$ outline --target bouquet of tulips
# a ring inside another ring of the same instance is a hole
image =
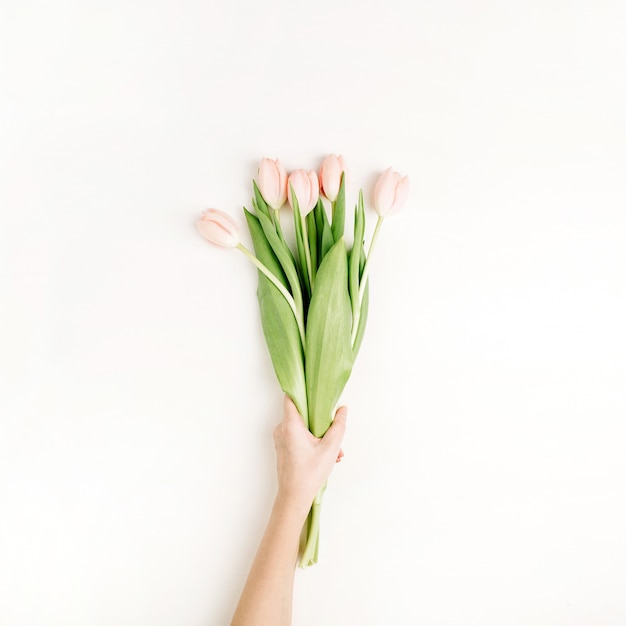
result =
[[[254,254],[242,244],[237,224],[226,214],[215,209],[206,209],[197,222],[198,231],[210,242],[221,247],[239,249],[258,269],[258,299],[263,330],[275,372],[282,389],[293,401],[311,433],[321,438],[331,424],[335,407],[348,380],[365,331],[368,307],[368,275],[371,257],[383,220],[402,206],[408,194],[409,180],[389,168],[379,178],[374,189],[373,204],[378,217],[367,254],[364,243],[366,219],[362,189],[354,210],[353,245],[347,249],[344,233],[346,212],[345,189],[346,166],[342,156],[330,155],[324,159],[319,172],[300,169],[289,174],[278,160],[263,159],[253,185],[252,212],[243,208],[254,247]],[[320,511],[325,485],[314,499],[303,533],[299,566],[305,567],[318,561]],[[287,243],[281,223],[281,209],[287,202],[292,209],[294,250]]]

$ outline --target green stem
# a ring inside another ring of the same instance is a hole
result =
[[[353,303],[353,324],[351,338],[351,344],[353,348],[357,334],[360,318],[361,308],[364,292],[367,282],[369,271],[370,261],[379,232],[384,218],[379,215],[375,228],[370,245],[361,277],[358,294],[358,305],[356,308]]]
[[[326,483],[318,492],[310,510],[307,520],[307,533],[306,542],[299,564],[301,568],[305,568],[316,563],[318,559],[319,543],[320,517],[322,500],[324,492],[326,488]]]
[[[360,307],[353,307],[353,323],[351,337],[351,347],[354,348],[357,332],[358,334],[358,328],[360,320]]]
[[[379,215],[375,228],[370,245],[363,271],[359,288],[359,309],[362,302],[363,295],[369,272],[370,261],[378,235],[384,219],[382,216]]]
[[[284,286],[268,268],[251,252],[243,244],[239,243],[236,247],[246,255],[249,259],[274,285],[282,294],[292,310],[297,323],[303,350],[305,349],[305,335],[304,326],[302,318],[299,314],[294,300],[292,296]]]

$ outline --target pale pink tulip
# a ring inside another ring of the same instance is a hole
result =
[[[401,175],[388,167],[380,176],[375,186],[374,193],[374,206],[377,213],[380,217],[385,217],[398,211],[404,204],[407,198],[409,189],[409,181],[408,176],[401,177]]]
[[[206,209],[196,223],[198,231],[211,243],[217,246],[225,248],[235,248],[240,242],[240,237],[238,225],[230,216],[223,212],[215,209]]]
[[[293,210],[293,201],[291,189],[292,188],[298,203],[301,215],[304,216],[311,212],[316,205],[319,197],[319,183],[317,175],[315,171],[308,171],[301,169],[293,172],[289,175],[288,180],[289,191],[288,196],[289,203]]]
[[[287,199],[287,174],[285,169],[279,161],[266,158],[263,158],[258,171],[258,185],[262,195],[266,202],[272,209],[277,210],[281,208],[285,203]]]
[[[328,155],[322,163],[319,174],[321,191],[332,203],[336,200],[340,186],[342,172],[346,172],[346,164],[342,155]]]

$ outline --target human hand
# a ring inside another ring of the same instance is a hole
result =
[[[274,430],[274,439],[277,456],[278,486],[278,496],[299,507],[306,515],[317,493],[327,480],[335,463],[341,460],[343,453],[340,447],[346,429],[347,407],[340,407],[336,412],[333,422],[323,438],[317,438],[307,429],[302,418],[290,398],[285,395],[283,420]]]

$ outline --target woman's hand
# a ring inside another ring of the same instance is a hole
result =
[[[307,429],[295,406],[289,398],[285,398],[283,421],[273,430],[277,455],[278,477],[278,492],[266,530],[260,544],[230,626],[256,626],[260,624],[270,624],[274,626],[291,626],[292,620],[293,582],[301,530],[317,492],[325,483],[335,463],[343,456],[340,447],[345,430],[347,410],[343,407],[337,410],[333,423],[322,439],[315,438]]]
[[[324,485],[330,474],[335,463],[339,461],[343,455],[340,447],[346,429],[347,407],[341,407],[337,410],[333,422],[323,438],[316,438],[306,427],[293,402],[285,395],[283,421],[274,429],[274,439],[277,456],[278,486],[278,499],[290,502],[292,506],[296,506],[306,515],[319,489]]]

